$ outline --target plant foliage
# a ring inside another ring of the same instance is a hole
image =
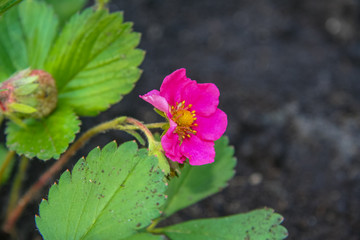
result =
[[[140,70],[136,67],[142,62],[144,54],[143,51],[134,49],[140,41],[140,34],[131,32],[131,23],[122,23],[122,13],[117,13],[109,14],[105,11],[100,11],[94,12],[91,8],[85,11],[80,15],[75,15],[64,28],[60,36],[55,43],[49,56],[45,69],[49,71],[57,81],[60,101],[74,107],[75,111],[80,115],[92,116],[108,108],[109,105],[119,101],[122,95],[126,94],[132,90],[135,82],[140,77]]]
[[[169,216],[176,212],[197,202],[213,194],[218,192],[222,189],[227,186],[227,182],[232,178],[235,172],[234,168],[237,160],[233,157],[234,151],[233,147],[228,145],[228,140],[225,136],[215,142],[215,151],[216,153],[215,162],[211,164],[198,166],[193,166],[186,164],[182,170],[180,176],[171,180],[167,189],[168,200],[164,206],[163,210],[164,212],[164,216]]]
[[[279,224],[284,220],[282,216],[276,213],[271,209],[266,208],[264,209],[256,210],[246,213],[226,217],[194,220],[167,227],[162,230],[171,240],[219,240],[217,239],[226,240],[242,239],[267,240],[281,240],[287,237],[288,234],[286,229]]]
[[[80,159],[74,167],[71,175],[69,171],[64,172],[60,178],[59,183],[52,186],[49,192],[48,200],[43,200],[40,206],[40,216],[36,216],[36,223],[44,239],[123,239],[132,235],[138,230],[150,224],[151,220],[161,215],[158,209],[165,200],[164,192],[166,187],[163,181],[164,175],[157,167],[157,158],[149,155],[146,149],[138,150],[136,143],[128,142],[117,147],[115,142],[111,142],[102,149],[96,148],[90,152],[86,159]]]
[[[60,30],[58,18],[60,5],[59,1],[55,2],[48,0],[53,5],[49,5],[44,2],[33,0],[25,0],[21,3],[7,12],[0,19],[0,81],[4,81],[16,72],[28,68],[45,70],[54,77],[58,90],[58,108],[72,108],[79,116],[92,116],[109,108],[110,105],[120,101],[123,95],[130,92],[142,72],[137,68],[144,58],[144,51],[135,49],[139,42],[140,34],[132,32],[131,23],[124,23],[122,14],[117,12],[111,14],[104,10],[96,11],[90,7],[81,13],[77,13],[65,24],[64,28]],[[43,144],[47,141],[39,141],[36,147],[23,146],[19,143],[27,141],[27,135],[36,121],[30,119],[31,125],[29,129],[23,129],[11,123],[6,131],[12,134],[8,139],[7,145],[18,153],[46,160],[50,158],[57,158],[74,138],[77,131],[71,131],[72,137],[58,139],[62,141],[69,140],[65,142],[56,142],[58,138],[53,138],[53,144]],[[83,4],[84,0],[77,0],[73,12],[78,11]],[[45,128],[36,128],[38,136],[48,135]],[[58,149],[57,145],[67,145]],[[74,124],[68,128],[74,130]],[[66,0],[63,5],[70,4]],[[61,114],[56,117],[60,120]],[[51,6],[56,7],[55,11]],[[63,15],[62,19],[67,19]]]
[[[21,2],[23,0],[0,0],[0,16],[9,9],[15,5]]]
[[[45,118],[39,120],[37,119],[28,119],[24,121],[26,128],[20,126],[13,122],[9,121],[7,124],[6,132],[7,136],[7,145],[9,149],[14,150],[25,155],[26,157],[31,158],[36,156],[40,159],[45,160],[52,158],[59,158],[60,154],[66,150],[69,143],[73,141],[76,133],[80,130],[79,126],[80,122],[72,110],[68,108],[57,108],[52,114]]]
[[[67,20],[73,15],[78,12],[83,8],[87,1],[88,0],[60,0],[62,1],[56,0],[42,0],[44,1],[51,5],[55,11],[55,12],[59,19],[60,23],[61,26],[66,23]]]

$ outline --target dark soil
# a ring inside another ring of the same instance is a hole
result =
[[[164,77],[176,69],[185,67],[190,78],[203,82],[214,82],[221,90],[220,108],[228,114],[229,122],[227,133],[235,150],[238,161],[236,176],[224,191],[180,212],[171,218],[172,223],[195,218],[223,216],[247,211],[265,206],[271,207],[284,216],[284,224],[290,233],[288,239],[343,240],[360,240],[360,34],[360,1],[352,0],[208,0],[175,0],[171,1],[153,0],[112,1],[111,10],[124,10],[126,21],[134,21],[134,29],[143,34],[140,47],[147,52],[142,68],[144,72],[134,91],[121,102],[96,118],[84,119],[83,130],[97,123],[121,115],[130,115],[148,123],[160,120],[150,105],[139,99],[138,95],[159,87]],[[37,210],[35,203],[24,216],[18,226],[25,231],[20,235],[25,239],[34,239],[36,234],[33,216]],[[126,136],[111,132],[91,142],[79,155],[86,155],[90,148]],[[44,163],[33,163],[31,170],[45,169]],[[37,177],[29,177],[29,183]]]

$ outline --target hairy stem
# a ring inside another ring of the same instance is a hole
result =
[[[156,226],[152,227],[151,229],[147,229],[148,232],[155,234],[163,234],[164,232],[164,228],[153,228]],[[157,221],[156,225],[158,223]]]
[[[14,209],[8,216],[3,226],[3,231],[10,233],[13,228],[16,222],[29,202],[37,195],[42,188],[52,180],[55,174],[62,170],[63,167],[69,160],[90,138],[99,133],[104,132],[108,130],[114,129],[123,130],[142,130],[148,138],[154,138],[148,128],[161,128],[165,123],[157,123],[145,125],[135,119],[127,117],[120,117],[115,119],[108,122],[103,123],[90,129],[86,132],[70,146],[56,162],[45,172],[39,178],[36,183],[34,183],[18,202],[17,206]],[[125,123],[129,123],[133,125],[124,125]]]
[[[110,0],[96,0],[95,8],[98,10],[101,10],[106,8],[108,3]]]
[[[149,145],[151,145],[155,140],[152,134],[149,129],[149,128],[139,121],[133,118],[128,117],[125,121],[131,124],[132,124],[142,131],[143,131],[146,136],[148,140]],[[151,146],[148,147],[151,148]]]
[[[22,183],[24,180],[26,173],[27,168],[29,163],[29,159],[27,157],[23,156],[22,156],[20,160],[20,162],[19,167],[14,180],[13,183],[12,187],[8,204],[7,211],[6,215],[8,216],[13,209],[14,209],[19,198],[20,191],[21,189]]]
[[[154,230],[156,226],[162,219],[160,216],[159,218],[152,220],[152,222],[146,229],[146,231],[150,232],[154,232],[155,234]]]
[[[2,179],[4,173],[9,165],[11,161],[14,157],[15,155],[15,151],[9,151],[6,156],[4,161],[0,168],[0,179]]]
[[[35,184],[33,184],[30,188],[19,201],[17,205],[13,211],[9,214],[3,227],[4,232],[10,232],[13,228],[17,220],[20,216],[26,206],[37,194],[44,186],[50,182],[55,174],[60,171],[63,167],[76,152],[94,135],[110,129],[114,129],[117,125],[123,123],[126,117],[121,117],[108,122],[101,124],[90,129],[86,132],[76,141],[67,150],[47,171],[42,174]]]

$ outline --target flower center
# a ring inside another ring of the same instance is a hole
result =
[[[180,111],[176,112],[175,121],[179,127],[180,126],[190,127],[195,120],[193,115],[190,111],[186,110],[178,110]]]
[[[198,125],[195,122],[197,118],[196,117],[195,110],[191,111],[189,109],[193,106],[190,104],[186,106],[184,101],[180,102],[182,103],[176,103],[176,105],[171,107],[172,120],[177,124],[175,131],[179,136],[179,140],[181,141],[187,137],[189,138],[192,136],[189,134],[196,134],[196,130],[192,129]]]

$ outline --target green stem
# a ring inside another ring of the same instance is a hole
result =
[[[162,219],[160,216],[159,218],[152,220],[152,223],[145,229],[149,232],[152,232],[156,229],[154,229],[156,226]]]
[[[14,209],[8,216],[2,229],[6,232],[11,232],[17,220],[20,216],[26,206],[38,193],[42,189],[44,185],[49,183],[52,179],[55,174],[60,171],[63,167],[69,160],[90,138],[96,134],[103,132],[110,129],[115,129],[117,125],[122,124],[126,119],[126,117],[120,117],[108,122],[101,124],[90,129],[86,132],[69,147],[65,153],[45,172],[41,175],[37,182],[30,187],[30,188],[23,196],[19,201],[17,205]]]
[[[7,211],[6,215],[8,216],[13,209],[14,209],[19,198],[20,191],[21,189],[22,183],[26,175],[26,171],[29,163],[29,159],[24,156],[22,158],[21,156],[19,167],[14,180],[13,183],[10,195]]]
[[[108,3],[110,0],[96,0],[96,4],[95,7],[97,10],[101,10],[106,8]]]
[[[128,117],[126,120],[126,122],[127,122],[134,125],[136,127],[142,131],[143,131],[147,138],[149,143],[152,141],[156,141],[155,140],[152,134],[149,129],[149,128],[139,121],[133,118]]]
[[[156,228],[148,229],[147,227],[147,231],[154,234],[163,234],[164,232],[164,228]]]
[[[47,171],[42,174],[36,183],[34,183],[18,202],[17,206],[11,211],[6,220],[3,226],[3,231],[7,232],[11,232],[17,220],[21,215],[23,211],[27,205],[39,192],[43,187],[51,181],[56,173],[58,173],[69,160],[89,139],[95,135],[112,129],[125,130],[136,130],[140,129],[144,132],[148,139],[153,139],[152,135],[148,128],[160,128],[166,123],[157,123],[145,125],[135,119],[127,117],[120,117],[113,120],[104,123],[94,127],[90,129],[86,132],[69,147],[63,154]],[[134,125],[122,125],[125,123],[129,123]]]
[[[161,122],[157,123],[145,124],[143,125],[150,129],[155,128],[161,128],[165,125],[169,123],[166,122]]]
[[[3,175],[9,165],[11,161],[14,157],[15,155],[15,151],[9,151],[6,156],[4,161],[0,168],[0,179],[4,178],[3,177]]]

